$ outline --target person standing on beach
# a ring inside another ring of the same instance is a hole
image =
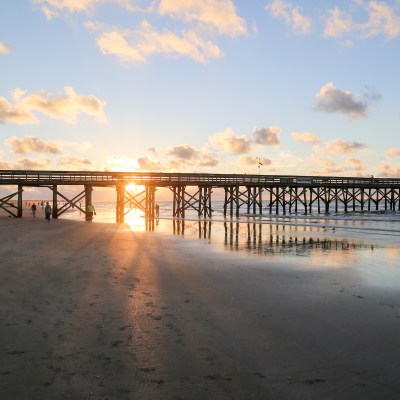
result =
[[[45,208],[45,217],[48,221],[49,223],[50,221],[51,211],[51,207],[49,203],[50,202],[47,202]]]
[[[92,222],[93,218],[93,215],[96,215],[95,209],[92,203],[90,202],[89,201],[87,208],[86,220],[90,222]]]
[[[37,210],[36,205],[34,202],[31,207],[31,209],[33,217],[37,216],[36,215],[36,208]]]

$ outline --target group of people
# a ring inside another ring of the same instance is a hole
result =
[[[95,208],[91,202],[89,202],[87,206],[86,213],[86,220],[90,222],[94,221],[93,220],[93,216],[97,214],[96,213]],[[52,209],[48,201],[45,206],[43,200],[41,203],[42,207],[42,209],[44,208],[45,218],[48,222],[50,222],[52,211]],[[30,207],[33,217],[37,217],[36,216],[37,207],[35,203],[32,203],[31,207]]]

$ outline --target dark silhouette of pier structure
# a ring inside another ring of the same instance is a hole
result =
[[[267,175],[229,174],[183,173],[127,172],[62,171],[0,170],[0,185],[10,190],[10,194],[0,199],[0,207],[14,217],[22,217],[24,187],[39,187],[48,188],[52,193],[52,217],[57,218],[73,206],[85,214],[88,203],[92,201],[92,191],[97,187],[114,187],[116,191],[116,223],[123,223],[125,215],[135,208],[142,210],[148,220],[155,219],[155,203],[157,188],[169,188],[172,194],[173,206],[173,218],[184,219],[186,210],[191,209],[197,211],[199,218],[209,219],[213,213],[212,194],[215,188],[224,191],[224,215],[232,217],[241,215],[284,214],[303,213],[301,214],[338,212],[339,208],[346,211],[400,210],[400,178],[347,177]],[[71,199],[62,193],[66,186],[80,186],[83,190]],[[144,189],[136,193],[129,192],[126,187],[133,184]],[[57,206],[59,201],[63,202],[62,207]],[[82,200],[86,207],[80,208]]]

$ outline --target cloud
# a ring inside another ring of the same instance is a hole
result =
[[[255,143],[263,145],[278,146],[280,145],[279,136],[281,132],[281,128],[275,127],[266,127],[268,128],[263,128],[259,130],[254,129],[253,132],[253,139]]]
[[[0,169],[10,169],[9,163],[0,159]]]
[[[391,147],[386,150],[386,154],[390,157],[393,157],[400,156],[400,148],[398,147]]]
[[[394,168],[390,166],[382,164],[382,165],[379,166],[379,171],[381,176],[385,177],[389,177],[398,178],[400,175],[400,168]]]
[[[168,150],[168,155],[172,156],[178,159],[185,160],[192,160],[197,158],[198,156],[198,150],[195,148],[191,146],[186,144],[181,144],[183,145],[179,145],[175,146]]]
[[[33,3],[39,6],[40,10],[45,14],[48,19],[51,19],[55,17],[60,15],[63,11],[70,13],[80,13],[82,12],[89,13],[93,12],[96,7],[102,4],[116,4],[128,9],[132,10],[136,10],[138,8],[134,5],[138,0],[33,0]]]
[[[0,55],[2,55],[9,54],[10,50],[4,43],[0,41]]]
[[[340,154],[346,154],[355,153],[360,150],[364,149],[367,147],[365,144],[357,142],[346,142],[339,139],[335,139],[337,140],[327,143],[326,146],[327,150],[331,152],[331,153]]]
[[[225,129],[227,130],[217,133],[209,138],[211,144],[215,145],[219,148],[224,152],[235,154],[243,154],[252,151],[253,148],[249,137],[245,135],[235,136],[230,128]]]
[[[290,134],[293,140],[317,144],[320,142],[320,139],[315,135],[309,132],[293,132]]]
[[[171,15],[189,22],[197,22],[205,25],[217,31],[221,34],[225,34],[230,36],[247,35],[247,28],[245,20],[238,16],[234,5],[231,0],[191,0],[187,1],[175,0],[161,0],[158,7],[158,12],[162,15]]]
[[[78,170],[83,169],[84,171],[88,167],[92,165],[92,163],[89,159],[85,159],[79,158],[69,155],[64,155],[58,160],[57,165],[59,167],[66,167],[69,169],[74,170]]]
[[[308,158],[310,162],[311,161],[314,166],[319,166],[319,169],[313,170],[312,169],[309,173],[313,175],[318,175],[339,174],[343,173],[343,167],[339,164],[329,159],[313,156],[311,156]]]
[[[367,36],[376,36],[382,34],[391,39],[395,38],[400,36],[400,17],[395,14],[394,8],[387,4],[383,2],[377,1],[371,1],[367,4],[366,8],[369,13],[369,19],[367,23],[361,25],[361,29],[364,31]]]
[[[347,158],[346,160],[351,166],[355,171],[361,171],[365,169],[365,167],[362,161],[357,159],[351,158]]]
[[[326,83],[315,96],[316,102],[315,110],[328,113],[341,113],[349,116],[353,118],[365,116],[368,114],[369,110],[368,102],[359,95],[349,91],[345,91],[335,88],[333,82]]]
[[[293,4],[285,2],[284,0],[275,0],[265,7],[270,11],[272,15],[276,18],[283,18],[296,34],[310,34],[312,26],[312,22],[311,18],[306,16],[302,14],[302,8],[299,6],[293,6]]]
[[[219,165],[220,165],[220,160],[216,158],[216,156],[210,153],[205,153],[207,154],[202,153],[201,158],[197,164],[198,166],[203,167],[215,167]]]
[[[106,55],[114,55],[124,62],[129,63],[145,62],[151,55],[160,54],[165,54],[188,57],[200,63],[207,63],[213,58],[218,58],[222,56],[222,52],[216,44],[199,36],[195,31],[183,31],[180,36],[174,33],[167,31],[161,33],[155,30],[147,21],[143,21],[138,29],[133,31],[119,31],[115,30],[101,34],[97,39],[97,43],[102,53]]]
[[[259,161],[258,157],[251,156],[245,155],[241,155],[239,160],[241,165],[246,166],[258,167],[259,165]],[[266,158],[261,158],[261,165],[264,166],[271,165],[272,163],[272,161]]]
[[[103,168],[107,171],[111,171],[115,172],[120,171],[129,172],[133,172],[137,170],[137,163],[136,159],[134,159],[124,156],[107,156],[106,159],[106,164]]]
[[[86,114],[95,118],[100,122],[105,122],[106,118],[103,111],[104,103],[94,96],[88,95],[80,95],[75,92],[74,88],[70,87],[64,87],[64,93],[57,96],[53,96],[49,93],[45,91],[29,94],[20,89],[15,89],[12,93],[13,103],[8,101],[4,97],[0,97],[0,122],[12,122],[20,124],[31,124],[39,121],[34,112],[40,112],[49,117],[69,123],[75,123],[79,114]]]
[[[324,34],[325,37],[332,38],[336,38],[348,33],[352,30],[353,23],[351,17],[345,15],[337,6],[329,11],[329,16],[327,19]]]
[[[14,169],[27,170],[49,170],[51,165],[51,162],[48,158],[40,157],[35,160],[25,158],[17,160],[14,164]]]
[[[358,7],[351,9],[349,13],[346,13],[338,7],[329,10],[329,15],[326,20],[324,35],[329,38],[337,38],[349,34],[354,34],[361,38],[367,38],[382,35],[390,39],[396,38],[400,36],[400,16],[396,14],[395,8],[384,2],[372,0],[364,2],[360,1],[354,2]],[[368,14],[368,20],[365,22],[358,22],[349,14],[352,12],[358,12],[360,9]]]
[[[44,153],[48,153],[55,154],[60,153],[61,149],[60,145],[52,141],[45,141],[38,138],[34,136],[25,136],[24,138],[18,139],[15,135],[5,140],[5,144],[11,147],[14,153],[20,155],[33,152]]]
[[[162,170],[162,167],[158,161],[153,160],[147,156],[142,156],[137,159],[138,169],[144,171],[158,171]]]

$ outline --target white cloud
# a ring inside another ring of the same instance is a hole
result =
[[[10,50],[4,43],[0,41],[0,55],[4,55],[9,53],[10,51]]]
[[[361,143],[352,141],[353,142],[347,142],[340,139],[337,139],[333,141],[326,144],[326,149],[332,153],[339,154],[345,154],[354,153],[361,150],[365,149],[367,147],[366,144]]]
[[[310,34],[312,27],[312,22],[311,18],[304,15],[300,6],[295,6],[291,3],[286,2],[283,0],[273,0],[266,8],[270,11],[273,16],[277,18],[280,17],[284,19],[287,24],[291,26],[293,31],[297,34]]]
[[[305,142],[312,143],[316,144],[320,142],[320,139],[315,135],[309,132],[293,132],[290,134],[293,139],[293,140]]]
[[[45,141],[38,138],[34,136],[25,136],[24,138],[18,139],[15,135],[5,140],[5,144],[11,147],[13,152],[16,154],[24,154],[32,152],[44,153],[48,153],[55,154],[60,153],[61,149],[60,145],[53,141]]]
[[[225,34],[230,36],[247,35],[247,28],[245,20],[238,16],[233,2],[230,0],[188,0],[184,1],[180,0],[161,0],[158,7],[158,12],[162,15],[172,15],[183,19],[189,22],[198,22],[206,25],[216,30],[221,34]]]
[[[225,129],[227,130],[217,133],[209,138],[211,144],[215,145],[219,148],[224,152],[235,154],[243,154],[252,151],[253,148],[249,137],[245,135],[235,136],[230,128]]]
[[[382,164],[382,165],[379,166],[379,171],[381,176],[385,177],[389,177],[398,178],[400,175],[400,168],[398,167],[394,167]]]
[[[80,158],[69,155],[63,155],[57,162],[57,166],[60,167],[65,167],[69,170],[83,170],[87,169],[92,165],[92,161],[88,159]]]
[[[358,171],[362,171],[366,168],[365,167],[362,161],[358,159],[351,158],[347,158],[346,160],[350,165],[353,169],[354,170],[360,172]]]
[[[338,38],[348,34],[354,34],[362,38],[372,37],[382,35],[390,39],[396,38],[400,36],[400,16],[396,14],[395,8],[385,2],[373,0],[371,1],[353,1],[358,7],[352,9],[347,13],[342,10],[338,7],[329,10],[329,15],[326,21],[325,30],[325,37]],[[360,11],[360,9],[368,14],[368,21],[362,22],[356,21],[354,17],[349,13],[354,13]]]
[[[315,96],[316,102],[315,110],[330,113],[342,113],[354,118],[357,117],[366,116],[369,111],[368,102],[361,95],[355,94],[349,91],[345,91],[335,88],[333,82],[326,83]]]
[[[51,163],[51,162],[48,158],[42,157],[40,157],[36,159],[29,159],[25,158],[17,160],[14,164],[13,168],[15,169],[26,170],[46,170],[50,169]]]
[[[49,20],[57,16],[58,16],[64,12],[71,13],[80,13],[82,12],[89,13],[93,12],[96,7],[103,4],[116,4],[128,9],[132,10],[136,10],[138,8],[136,6],[137,0],[33,0],[34,4],[38,5],[41,10],[46,16]]]
[[[27,124],[38,123],[39,121],[34,112],[41,112],[49,117],[69,123],[75,123],[79,114],[86,114],[95,118],[100,122],[105,122],[106,118],[103,111],[104,103],[94,96],[88,95],[80,95],[75,92],[74,88],[70,87],[64,87],[64,93],[57,96],[53,96],[49,93],[45,91],[29,94],[20,89],[15,89],[12,93],[13,103],[8,101],[4,97],[0,97],[0,122],[12,122],[20,124]]]
[[[275,127],[266,127],[268,128],[264,128],[257,130],[255,127],[253,130],[253,138],[255,143],[263,145],[277,146],[280,144],[279,137],[279,136],[281,132],[281,128]]]
[[[179,56],[185,56],[201,63],[207,63],[213,58],[217,58],[222,56],[222,52],[216,44],[199,36],[195,31],[185,31],[180,36],[174,33],[167,31],[161,33],[155,30],[147,21],[143,21],[138,29],[133,31],[112,31],[101,34],[97,39],[97,43],[102,53],[116,56],[124,62],[143,62],[147,60],[149,56],[157,54],[167,54]]]
[[[161,165],[158,161],[153,160],[147,156],[142,156],[137,159],[138,167],[139,170],[146,171],[159,171],[163,169]]]
[[[386,154],[390,157],[393,157],[400,156],[400,147],[391,147],[386,150]]]
[[[345,15],[337,6],[329,11],[329,16],[327,20],[324,33],[325,37],[329,37],[336,38],[348,33],[352,30],[353,24],[351,17]]]
[[[383,2],[373,0],[369,2],[366,7],[369,13],[369,19],[367,23],[361,25],[361,29],[365,32],[367,36],[375,36],[381,34],[385,35],[387,37],[392,39],[400,36],[400,16],[397,16],[393,7]]]

